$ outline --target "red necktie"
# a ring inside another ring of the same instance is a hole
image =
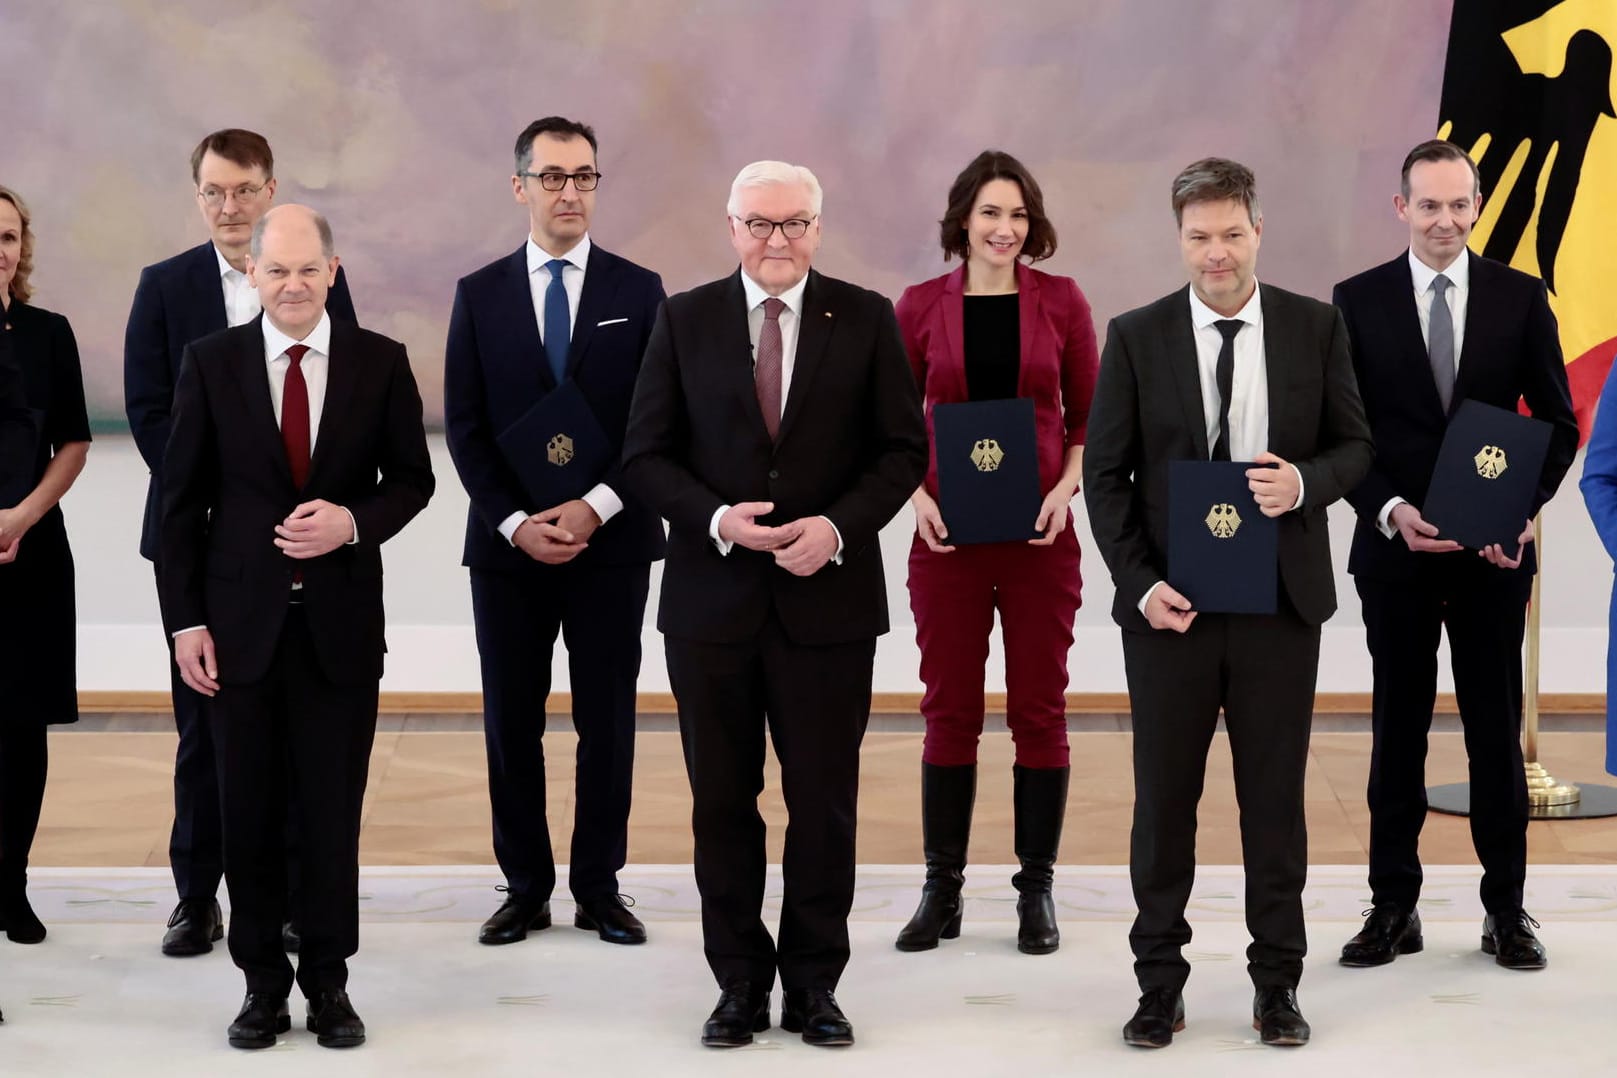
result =
[[[779,318],[786,305],[777,297],[768,297],[763,302],[765,316],[761,329],[756,353],[755,372],[756,392],[767,430],[772,440],[777,438],[782,412],[783,347]]]
[[[290,360],[283,391],[281,433],[294,485],[301,491],[308,477],[311,449],[310,414],[308,388],[301,367],[301,358],[310,350],[307,345],[293,344],[285,352]]]

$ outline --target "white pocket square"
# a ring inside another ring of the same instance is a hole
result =
[[[626,323],[629,319],[626,317],[621,317],[619,318],[604,320],[597,323],[597,328],[622,323]]]

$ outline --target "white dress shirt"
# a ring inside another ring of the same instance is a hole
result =
[[[1451,316],[1456,376],[1462,351],[1469,291],[1469,254],[1463,250],[1447,268],[1438,271],[1422,262],[1411,249],[1407,256],[1410,268],[1415,300],[1423,343],[1429,348],[1429,330],[1433,303],[1437,301],[1437,294],[1431,284],[1441,272],[1451,282],[1445,297]],[[1397,529],[1390,522],[1391,511],[1407,499],[1395,495],[1384,504],[1377,516],[1377,527],[1388,539],[1397,534]]]
[[[786,305],[779,316],[782,350],[782,378],[781,407],[783,416],[788,402],[795,365],[795,358],[807,279],[808,275],[777,297]],[[748,333],[755,367],[757,349],[765,318],[764,303],[771,295],[743,270],[741,279],[747,305]],[[731,505],[720,505],[711,519],[709,535],[721,554],[728,555],[733,545],[720,538],[719,521]],[[842,560],[843,544],[840,532],[828,518],[821,516],[830,524],[837,539],[837,549],[833,561],[840,565]]]
[[[587,233],[573,248],[561,255],[552,255],[539,246],[530,235],[526,244],[527,265],[533,311],[542,344],[544,339],[544,317],[545,297],[552,278],[546,264],[555,258],[563,259],[562,282],[568,301],[570,338],[575,329],[591,243]],[[604,524],[623,509],[623,504],[619,495],[604,483],[598,483],[582,497]],[[516,529],[528,518],[529,513],[515,512],[499,524],[498,530],[513,546]],[[553,507],[541,506],[533,511],[542,511]]]
[[[248,280],[245,273],[233,267],[215,245],[214,249],[218,260],[227,326],[233,327],[245,324],[259,315],[261,306],[257,290]]]
[[[1261,287],[1255,283],[1252,295],[1241,309],[1229,317],[1245,324],[1237,331],[1233,345],[1233,366],[1229,420],[1231,461],[1250,461],[1268,449],[1270,427],[1266,355],[1263,338]],[[1189,295],[1207,443],[1210,448],[1219,441],[1221,402],[1217,381],[1217,364],[1224,338],[1216,323],[1227,318],[1210,307],[1191,288]],[[1304,495],[1300,470],[1288,463],[1298,478],[1299,494],[1292,511],[1303,505]],[[1160,581],[1148,588],[1136,606],[1142,613]]]

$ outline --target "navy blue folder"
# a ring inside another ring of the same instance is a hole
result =
[[[35,484],[40,441],[42,414],[39,410],[24,407],[0,406],[0,508],[12,508],[31,493]]]
[[[1437,526],[1441,536],[1473,549],[1499,543],[1508,554],[1514,554],[1538,488],[1552,430],[1551,424],[1473,400],[1464,400],[1450,419],[1421,514],[1425,520]]]
[[[1245,472],[1256,465],[1249,462],[1201,461],[1170,461],[1168,582],[1189,600],[1193,610],[1204,612],[1271,614],[1277,609],[1278,563],[1278,520],[1262,515],[1252,495]]]
[[[600,481],[615,460],[616,452],[577,384],[570,379],[535,403],[527,412],[497,436],[497,442],[532,502],[532,511],[539,512],[582,496]]]
[[[937,405],[932,408],[940,511],[950,545],[1024,541],[1041,536],[1035,527],[1042,501],[1036,447],[1034,402],[1029,397]]]

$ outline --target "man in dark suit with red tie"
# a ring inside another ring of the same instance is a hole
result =
[[[709,1047],[742,1046],[770,1024],[769,997],[778,972],[784,992],[781,1027],[817,1045],[851,1045],[854,1031],[832,995],[850,954],[846,920],[853,897],[859,748],[868,718],[876,638],[889,627],[878,531],[915,490],[927,467],[927,439],[918,393],[889,300],[809,269],[820,239],[820,186],[809,169],[759,161],[736,176],[727,209],[730,240],[742,263],[737,273],[669,299],[658,316],[635,393],[623,458],[628,484],[668,520],[671,528],[659,613],[694,804],[695,864],[707,960],[723,992],[701,1036]],[[777,751],[789,820],[783,862],[784,887],[778,944],[761,919],[766,870],[765,829],[755,802],[762,786],[766,729]]]
[[[249,130],[225,129],[206,135],[192,153],[190,163],[200,215],[211,236],[207,242],[142,270],[127,324],[124,349],[125,408],[134,440],[150,472],[140,543],[141,556],[154,563],[158,556],[165,450],[170,431],[173,397],[185,346],[201,337],[254,320],[260,309],[257,291],[245,277],[252,226],[271,206],[277,185],[271,148],[263,136]],[[207,953],[224,932],[216,894],[222,873],[217,779],[212,746],[198,696],[179,678],[178,667],[171,664],[172,699],[178,736],[174,776],[175,811],[168,852],[178,898],[162,943],[163,954],[179,957]],[[352,323],[357,319],[341,267],[326,299],[332,318]],[[286,946],[296,949],[296,929],[286,925]]]
[[[346,994],[347,960],[358,948],[358,835],[384,655],[381,547],[424,507],[434,490],[419,396],[403,345],[328,316],[324,305],[338,266],[326,220],[307,207],[283,205],[255,224],[247,270],[262,299],[262,317],[188,345],[179,378],[165,464],[158,585],[166,628],[173,634],[176,662],[187,685],[203,696],[220,778],[225,874],[231,900],[229,952],[246,977],[247,997],[227,1036],[237,1048],[267,1048],[289,1027],[287,1000],[295,976],[280,939],[286,904],[283,826],[290,805],[300,847],[302,945],[295,979],[308,1000],[308,1027],[326,1047],[363,1043],[365,1031]]]
[[[1548,957],[1523,906],[1527,856],[1528,801],[1520,738],[1525,610],[1536,565],[1528,521],[1515,549],[1464,550],[1421,514],[1450,415],[1467,398],[1513,411],[1525,400],[1533,416],[1554,426],[1531,509],[1533,514],[1554,495],[1577,450],[1578,432],[1555,321],[1543,281],[1467,251],[1467,242],[1480,210],[1480,181],[1475,165],[1460,146],[1431,139],[1406,156],[1394,209],[1410,229],[1410,248],[1395,259],[1338,284],[1332,297],[1346,319],[1355,368],[1377,448],[1375,467],[1348,497],[1359,516],[1348,566],[1359,592],[1374,676],[1373,741],[1367,797],[1371,818],[1369,865],[1372,907],[1363,928],[1341,951],[1344,966],[1380,966],[1425,945],[1416,905],[1423,880],[1417,842],[1427,810],[1424,763],[1437,686],[1439,633],[1447,632],[1469,768],[1471,834],[1482,868],[1483,950],[1508,969],[1543,969]]]
[[[625,486],[617,464],[636,376],[663,292],[659,276],[594,244],[588,232],[599,181],[596,135],[589,126],[554,115],[530,123],[515,142],[514,199],[528,210],[529,236],[523,247],[459,281],[445,355],[445,408],[449,450],[470,497],[463,560],[469,569],[482,679],[495,854],[506,879],[507,898],[479,930],[480,943],[513,943],[552,923],[549,904],[556,873],[546,813],[545,730],[553,648],[560,632],[568,651],[573,724],[578,734],[575,815],[568,871],[577,927],[594,931],[607,943],[639,944],[646,930],[621,899],[617,874],[625,864],[633,769],[637,681],[651,562],[664,554],[661,519]],[[607,462],[573,498],[536,504],[522,482],[529,469],[546,462],[514,459],[499,438],[564,387],[578,390],[607,440]]]

